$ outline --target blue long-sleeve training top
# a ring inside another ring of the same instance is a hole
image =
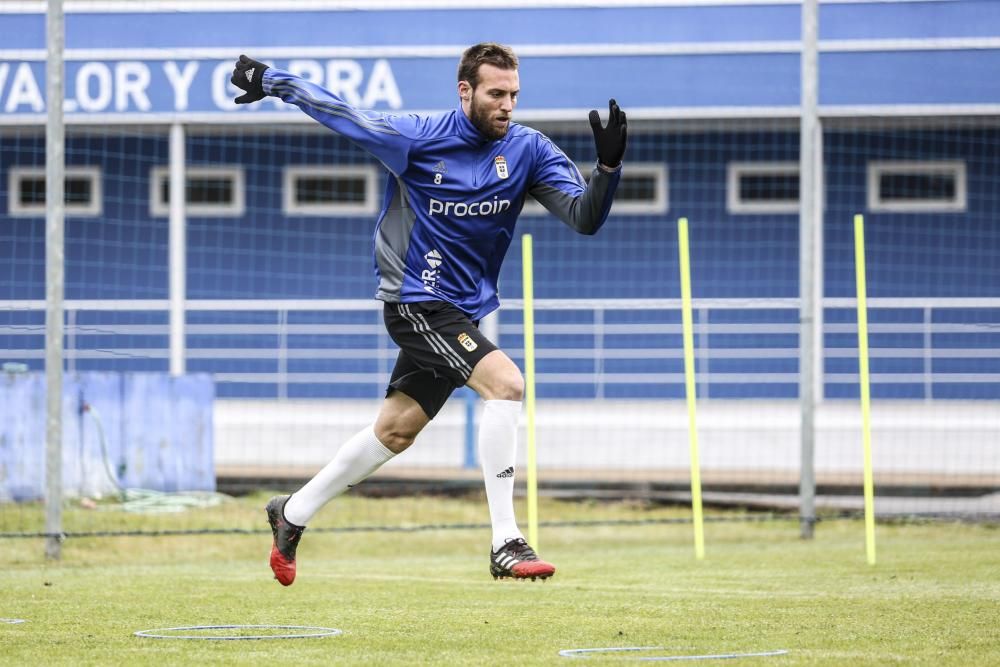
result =
[[[542,133],[512,122],[504,139],[486,139],[459,108],[434,115],[397,115],[358,110],[327,90],[289,72],[268,67],[263,78],[263,91],[294,105],[319,122],[357,144],[380,161],[390,173],[374,237],[375,270],[378,283],[376,298],[389,303],[446,300],[477,321],[499,306],[496,281],[527,193],[578,233],[594,234],[608,217],[621,169],[610,171],[595,167],[588,185],[572,161]]]

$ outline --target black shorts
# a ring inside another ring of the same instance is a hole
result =
[[[440,301],[425,301],[410,303],[386,303],[382,312],[389,336],[401,348],[385,395],[397,390],[416,400],[430,419],[434,418],[455,389],[466,384],[476,364],[485,356],[498,348],[479,331],[478,322],[474,322],[463,312],[449,303]]]

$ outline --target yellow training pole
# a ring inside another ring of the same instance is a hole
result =
[[[535,362],[533,302],[533,269],[532,236],[525,233],[522,238],[523,325],[525,377],[525,398],[527,421],[526,437],[527,455],[527,496],[528,518],[528,540],[534,549],[538,549],[537,463],[536,456],[535,411]]]
[[[871,449],[871,412],[866,288],[864,236],[864,227],[863,216],[859,214],[854,217],[857,306],[858,346],[864,458],[864,498],[866,537],[866,552],[868,565],[874,565],[876,561],[874,522],[872,456]]]
[[[704,533],[696,410],[695,366],[693,338],[693,324],[688,233],[688,220],[681,217],[678,221],[678,229],[682,307],[683,337],[685,376],[685,392],[687,401],[692,503],[696,559],[704,559]]]

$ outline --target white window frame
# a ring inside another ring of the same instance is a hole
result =
[[[65,204],[64,214],[69,217],[99,217],[103,211],[103,197],[101,168],[97,166],[67,166],[65,170],[65,178],[87,178],[91,184],[91,200],[88,204],[70,203]],[[20,182],[27,178],[46,178],[46,167],[14,167],[10,168],[8,175],[8,214],[13,217],[31,217],[46,216],[46,203],[24,205],[20,200]]]
[[[740,179],[746,175],[769,175],[791,173],[799,175],[800,167],[798,162],[784,161],[780,162],[730,162],[727,166],[727,213],[732,214],[779,214],[798,213],[800,208],[800,199],[793,202],[772,202],[746,201],[741,198]]]
[[[639,163],[627,162],[623,168],[623,178],[630,176],[654,176],[654,199],[647,202],[629,202],[617,201],[612,205],[611,214],[616,215],[663,215],[669,210],[669,169],[666,164],[653,162],[647,163]],[[521,215],[530,216],[537,216],[548,215],[549,211],[528,194]],[[593,164],[586,165],[576,164],[582,174],[589,174],[594,168]]]
[[[185,179],[200,178],[229,178],[233,185],[233,201],[225,204],[186,204],[186,182],[185,186],[185,215],[190,216],[219,217],[239,217],[245,214],[245,180],[244,171],[240,166],[217,165],[215,166],[203,166],[185,167]],[[160,201],[161,186],[162,182],[169,179],[169,166],[159,166],[151,168],[149,181],[150,217],[169,217],[169,202]]]
[[[963,212],[967,210],[967,172],[965,160],[926,160],[924,161],[873,161],[868,163],[867,172],[868,193],[867,200],[868,210],[875,212],[907,212],[920,213],[943,212]],[[955,196],[954,200],[927,200],[923,199],[883,201],[881,197],[881,175],[888,172],[894,173],[921,174],[949,174],[954,176],[956,181]]]
[[[339,217],[375,215],[378,211],[379,196],[378,187],[378,168],[372,165],[289,165],[284,168],[283,185],[283,215],[288,216],[314,216]],[[296,179],[301,176],[312,177],[318,176],[355,178],[360,177],[365,178],[365,197],[363,202],[325,203],[302,203],[295,201],[296,189]]]

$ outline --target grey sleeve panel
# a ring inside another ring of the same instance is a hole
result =
[[[379,225],[375,240],[375,260],[378,267],[380,279],[376,298],[388,302],[399,302],[402,290],[405,267],[405,260],[410,242],[411,233],[415,223],[415,216],[407,197],[405,186],[400,179],[396,177],[396,190],[388,208]]]
[[[596,233],[604,223],[610,211],[611,205],[620,176],[620,170],[610,173],[595,167],[587,187],[581,195],[575,197],[551,185],[541,182],[535,184],[529,189],[529,193],[553,214],[578,233],[589,235]]]

